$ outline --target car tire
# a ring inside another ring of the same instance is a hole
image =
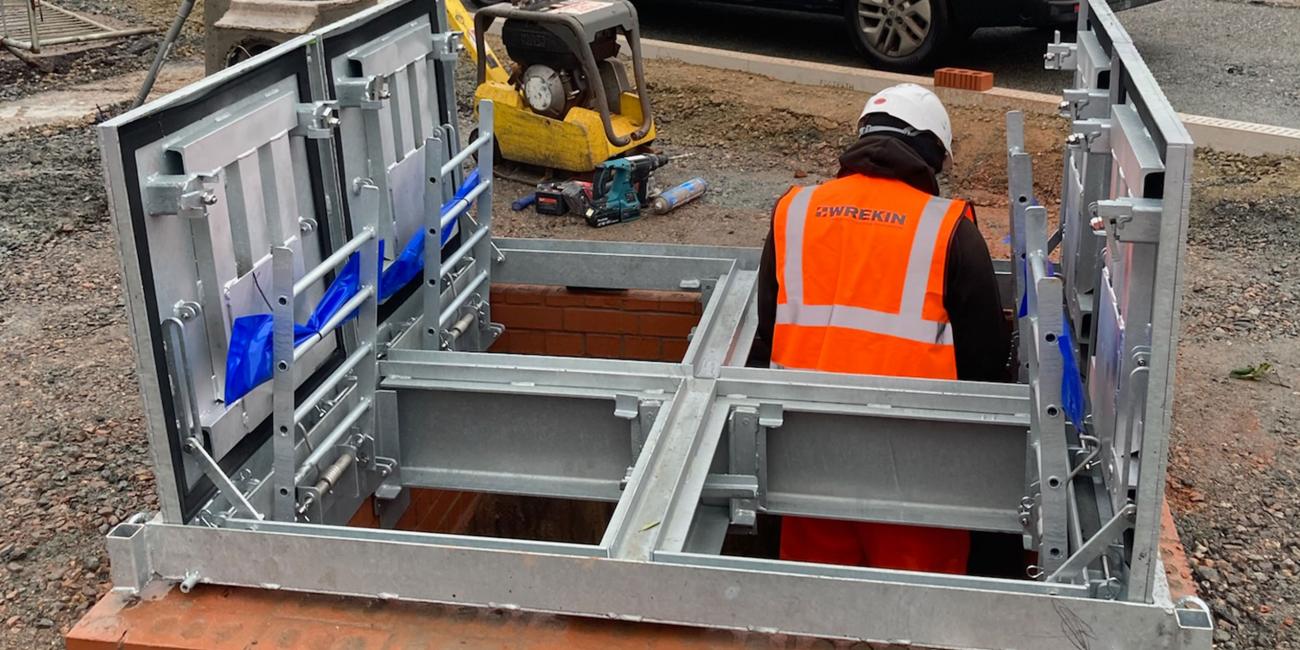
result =
[[[845,0],[844,15],[855,46],[875,68],[902,71],[927,67],[932,64],[943,51],[954,30],[947,0]]]

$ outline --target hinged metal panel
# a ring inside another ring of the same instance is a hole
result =
[[[188,305],[180,334],[207,452],[220,462],[238,464],[245,452],[231,454],[270,414],[269,389],[258,389],[235,404],[224,403],[226,356],[232,323],[240,316],[271,312],[268,300],[271,246],[288,246],[297,253],[297,271],[320,260],[329,249],[328,204],[338,201],[335,180],[318,174],[320,145],[332,146],[331,138],[309,139],[299,133],[298,107],[316,101],[311,88],[310,37],[295,39],[246,64],[233,68],[102,124],[100,131],[111,200],[129,293],[135,342],[149,418],[151,443],[164,469],[159,480],[165,512],[174,517],[194,512],[211,489],[192,456],[183,455],[180,429],[189,417],[178,408],[163,351],[161,326],[179,303]],[[299,385],[333,353],[336,344],[330,340],[304,359],[294,377]],[[309,289],[293,307],[303,321],[323,290],[323,282]]]

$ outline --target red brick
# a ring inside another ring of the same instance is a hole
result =
[[[350,527],[367,528],[379,528],[379,521],[374,512],[373,503],[373,496],[362,502],[360,507],[346,525]]]
[[[662,360],[675,362],[684,360],[689,342],[684,339],[665,339],[662,343]]]
[[[626,333],[636,333],[638,328],[636,315],[624,312],[611,310],[581,309],[570,308],[564,311],[564,325],[563,329],[574,332],[619,334]]]
[[[934,73],[934,85],[938,87],[944,87],[976,91],[987,91],[993,87],[994,77],[992,73],[982,71],[948,67],[936,69]]]
[[[555,293],[547,295],[546,300],[547,305],[562,307],[577,307],[585,305],[586,296],[580,293],[564,290],[560,290]]]
[[[619,358],[622,354],[622,341],[620,337],[615,335],[599,334],[588,334],[586,337],[586,352],[588,356],[600,358]]]
[[[429,515],[436,499],[437,491],[429,489],[411,489],[411,501],[407,509],[397,523],[397,528],[405,530],[416,530],[421,522],[425,520]]]
[[[454,534],[463,533],[476,505],[478,495],[472,493],[447,491],[439,501],[436,509],[418,530],[422,532],[430,532]]]
[[[627,311],[650,312],[656,312],[661,311],[661,304],[659,300],[655,299],[640,298],[640,297],[635,298],[629,297],[625,302],[623,307]]]
[[[662,356],[661,338],[630,336],[624,338],[624,353],[627,359],[642,360],[661,360]]]
[[[562,310],[543,305],[522,305],[506,304],[492,306],[492,316],[494,321],[502,323],[508,328],[540,330],[551,330],[560,329],[563,325],[564,318]]]
[[[615,292],[593,292],[585,294],[585,305],[591,307],[604,308],[608,308],[620,310],[626,310],[626,304],[627,300],[624,292],[619,291]]]
[[[512,353],[512,344],[513,330],[502,333],[491,346],[488,351],[495,353]]]
[[[560,332],[547,332],[546,336],[546,354],[554,356],[583,356],[585,351],[584,338],[581,334]]]
[[[530,305],[539,305],[544,304],[546,297],[553,292],[551,287],[538,286],[534,285],[510,285],[509,289],[506,293],[506,302],[513,304]]]
[[[535,355],[541,355],[546,353],[546,332],[525,330],[514,330],[512,333],[510,353],[516,354]]]
[[[659,311],[675,313],[682,313],[699,315],[702,314],[703,306],[699,299],[699,296],[691,294],[686,294],[686,297],[678,297],[675,293],[673,298],[661,300]]]
[[[690,315],[668,314],[647,314],[640,317],[640,325],[639,330],[641,334],[653,336],[685,338],[694,326],[698,323],[698,319]]]

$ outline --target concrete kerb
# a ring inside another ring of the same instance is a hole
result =
[[[821,63],[796,60],[653,40],[643,39],[642,48],[645,58],[681,61],[685,63],[751,73],[798,84],[840,87],[870,94],[895,84],[909,82],[933,88],[932,78]],[[1185,114],[1180,114],[1196,145],[1224,151],[1252,155],[1270,154],[1287,155],[1300,154],[1300,129]],[[1044,114],[1057,114],[1060,98],[1056,95],[997,87],[984,92],[942,88],[934,89],[944,101],[950,104],[1024,110]]]

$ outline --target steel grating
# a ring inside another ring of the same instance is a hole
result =
[[[1203,603],[1170,602],[1156,550],[1192,143],[1105,2],[1084,5],[1077,44],[1053,44],[1048,61],[1077,73],[1064,105],[1074,123],[1064,170],[1063,231],[1049,233],[1045,209],[1032,200],[1032,175],[1018,114],[1008,117],[1009,221],[1014,259],[998,267],[1022,304],[1018,328],[1022,383],[1006,385],[742,368],[754,330],[758,250],[719,247],[501,239],[491,237],[493,106],[478,107],[478,137],[462,147],[452,78],[458,53],[439,3],[392,2],[295,40],[100,126],[162,510],[134,518],[109,532],[115,584],[127,592],[159,578],[189,588],[200,582],[496,607],[941,647],[1124,647],[1207,648],[1213,627]],[[495,283],[697,292],[704,310],[683,357],[675,362],[529,357],[488,352],[503,327],[493,322],[488,290]],[[792,515],[941,526],[1015,534],[1040,558],[1029,579],[1014,580],[815,565],[722,554],[727,531],[754,531],[761,515]],[[393,530],[415,487],[607,502],[614,511],[597,544],[577,544]],[[229,404],[222,390],[235,319],[267,313],[274,333],[272,380]],[[364,268],[343,311],[301,342],[295,336],[338,269],[355,253]],[[382,306],[377,287],[408,245],[430,261]],[[1083,370],[1084,412],[1072,412],[1063,389],[1077,366]],[[343,525],[372,498],[382,529]],[[1047,259],[1059,245],[1065,259],[1059,273]]]
[[[0,0],[0,38],[7,44],[38,53],[42,47],[115,38],[152,32],[157,30],[147,27],[116,28],[96,21],[88,17],[40,0]]]

